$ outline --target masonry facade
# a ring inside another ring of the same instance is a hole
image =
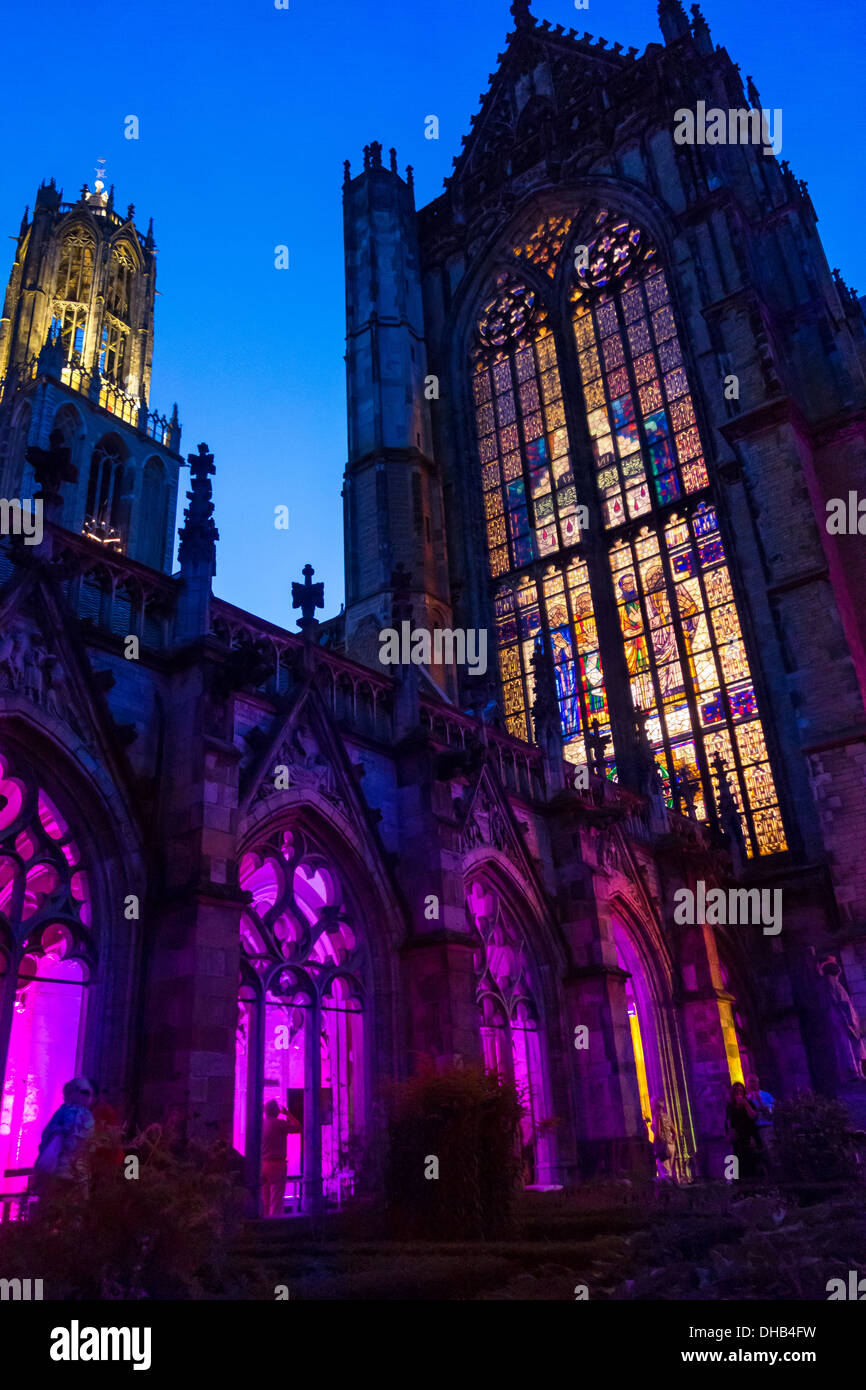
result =
[[[442,197],[416,212],[412,180],[373,143],[358,174],[345,167],[348,420],[345,614],[318,623],[323,597],[309,574],[293,588],[301,631],[278,628],[213,596],[217,547],[207,446],[188,456],[191,480],[176,573],[171,573],[180,425],[149,408],[154,248],[100,186],[69,204],[48,184],[22,225],[0,331],[3,496],[44,502],[40,543],[9,537],[0,573],[0,864],[0,1058],[4,1059],[0,1192],[19,1191],[59,1083],[85,1071],[141,1121],[174,1111],[191,1132],[233,1141],[256,1187],[262,1102],[275,1098],[298,1119],[289,1147],[290,1194],[310,1206],[376,1183],[390,1084],[419,1066],[485,1063],[519,1085],[525,1182],[536,1187],[651,1167],[650,1105],[661,1098],[674,1122],[681,1175],[721,1175],[729,1084],[754,1069],[776,1096],[810,1086],[863,1105],[866,1016],[866,908],[860,848],[866,771],[861,538],[827,530],[827,503],[855,487],[864,444],[864,310],[824,258],[806,186],[758,145],[676,145],[676,109],[761,107],[701,18],[662,0],[662,43],[639,54],[535,21],[524,3]],[[381,665],[381,632],[485,632],[491,660],[483,673],[449,661]],[[712,888],[781,894],[781,922],[680,920],[674,904]]]

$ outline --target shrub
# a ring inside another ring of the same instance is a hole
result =
[[[514,1198],[521,1179],[520,1134],[521,1107],[514,1086],[479,1068],[452,1067],[438,1072],[429,1067],[408,1082],[394,1088],[385,1188],[391,1227],[397,1236],[436,1239],[490,1239],[509,1234],[514,1225]],[[438,1159],[438,1178],[425,1178],[425,1168],[430,1157]]]
[[[847,1110],[839,1101],[807,1091],[776,1104],[774,1112],[774,1129],[777,1158],[781,1176],[789,1181],[823,1183],[852,1181],[858,1177],[857,1142]]]
[[[157,1124],[124,1145],[125,1153],[139,1158],[139,1177],[127,1180],[121,1170],[93,1180],[91,1191],[75,1192],[54,1204],[47,1198],[36,1205],[30,1221],[10,1223],[0,1228],[0,1261],[8,1277],[43,1277],[46,1298],[67,1300],[100,1299],[197,1298],[219,1290],[225,1271],[227,1246],[241,1217],[244,1195],[236,1169],[236,1158],[225,1144],[170,1146]]]

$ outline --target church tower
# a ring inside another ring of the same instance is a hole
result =
[[[390,168],[383,167],[381,145],[374,143],[365,149],[363,172],[352,180],[347,162],[344,190],[347,326],[348,456],[344,488],[346,555],[346,648],[348,655],[375,665],[378,660],[380,630],[392,626],[395,612],[431,632],[450,628],[450,600],[441,485],[432,450],[430,402],[439,398],[439,380],[428,374],[416,223],[411,168],[405,181],[397,172],[395,151],[391,152]],[[447,689],[452,676],[434,668],[433,673]]]
[[[180,432],[175,408],[170,420],[149,409],[156,266],[152,224],[144,236],[135,228],[132,204],[123,215],[114,209],[113,186],[107,193],[100,177],[91,191],[85,184],[77,202],[65,202],[53,179],[38,190],[32,219],[25,210],[0,322],[0,494],[26,499],[33,495],[33,474],[27,459],[27,448],[54,445],[69,448],[75,479],[64,484],[61,524],[154,568],[171,571],[178,480]]]

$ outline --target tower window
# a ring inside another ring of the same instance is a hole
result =
[[[113,316],[129,324],[130,316],[131,288],[135,268],[131,253],[126,245],[119,245],[114,248],[112,252],[106,301],[106,307]]]
[[[101,375],[112,382],[122,384],[124,372],[124,361],[127,336],[127,329],[111,316],[107,314],[102,329],[99,356],[99,370]]]
[[[55,304],[52,322],[52,335],[59,331],[63,347],[65,361],[73,365],[81,365],[83,361],[87,315],[87,311],[84,306],[73,303],[64,305]]]
[[[123,483],[123,459],[119,442],[109,437],[97,443],[92,455],[88,485],[86,508],[86,521],[92,521],[105,528],[117,528],[121,520],[121,498]]]
[[[61,301],[72,301],[80,303],[89,303],[92,288],[94,252],[93,242],[82,232],[73,232],[65,238],[62,247],[55,288],[55,297]]]

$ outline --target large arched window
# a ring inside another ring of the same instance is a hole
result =
[[[7,497],[17,495],[21,498],[32,498],[35,489],[32,467],[26,460],[25,456],[32,418],[32,408],[29,402],[25,401],[20,403],[16,409],[9,434],[6,454],[3,466],[3,495]]]
[[[510,272],[500,272],[480,315],[473,355],[473,389],[490,564],[493,577],[510,577],[493,592],[497,647],[507,728],[522,739],[532,738],[530,714],[534,690],[532,655],[543,630],[549,631],[557,676],[565,756],[576,763],[585,762],[584,738],[589,719],[598,718],[602,733],[609,732],[604,684],[586,568],[572,552],[580,540],[578,500],[568,438],[556,346],[538,294]],[[538,561],[558,559],[542,568]]]
[[[106,307],[111,314],[126,324],[130,323],[130,308],[132,283],[135,270],[133,255],[128,245],[120,243],[112,249],[106,298]]]
[[[163,464],[159,458],[154,457],[147,460],[143,473],[141,500],[137,531],[138,541],[138,556],[143,562],[155,568],[161,568],[163,563],[167,524],[168,491]]]
[[[85,230],[74,230],[67,235],[62,244],[54,292],[52,332],[59,331],[64,348],[66,361],[72,365],[83,365],[88,310],[92,291],[95,243]]]
[[[257,843],[241,858],[240,884],[253,898],[242,919],[243,969],[238,1011],[234,1143],[241,1152],[253,1152],[263,1104],[272,1098],[294,1118],[295,1126],[288,1139],[288,1197],[309,1203],[321,1196],[336,1202],[353,1190],[366,1107],[363,1000],[366,954],[355,917],[334,864],[302,830],[277,830]]]
[[[13,770],[9,759],[0,757],[0,1052],[3,1086],[0,1107],[0,1191],[7,1194],[25,1191],[43,1127],[62,1100],[62,1086],[82,1070],[86,994],[93,964],[90,889],[87,869],[71,829],[45,791],[20,766]]]
[[[124,465],[128,453],[117,435],[108,435],[100,439],[92,452],[85,508],[84,533],[114,548],[122,548],[124,541],[124,531],[128,518],[128,493],[131,482]]]
[[[707,820],[715,808],[714,769],[720,760],[740,811],[748,854],[768,854],[787,848],[783,824],[713,499],[668,286],[655,249],[642,229],[602,208],[587,214],[548,216],[514,251],[514,270],[499,269],[476,318],[472,350],[472,377],[500,668],[507,725],[517,737],[531,737],[532,651],[543,635],[549,641],[557,677],[564,757],[584,763],[586,725],[596,717],[605,737],[610,728],[590,587],[611,586],[618,609],[634,714],[645,724],[669,804]],[[594,488],[609,540],[607,573],[585,547],[569,510]],[[559,370],[568,353],[575,358],[583,399],[573,402],[584,418],[590,453],[569,438]],[[518,275],[523,261],[544,272],[558,298],[546,305],[543,292]],[[562,322],[552,309],[563,302],[568,307],[560,341],[550,323]]]
[[[528,1186],[550,1184],[553,1171],[552,1142],[549,1131],[539,1015],[525,939],[499,892],[486,880],[474,879],[468,892],[468,908],[482,942],[477,958],[477,997],[480,1014],[482,1055],[485,1067],[514,1083],[522,1106],[521,1133],[524,1179]]]

